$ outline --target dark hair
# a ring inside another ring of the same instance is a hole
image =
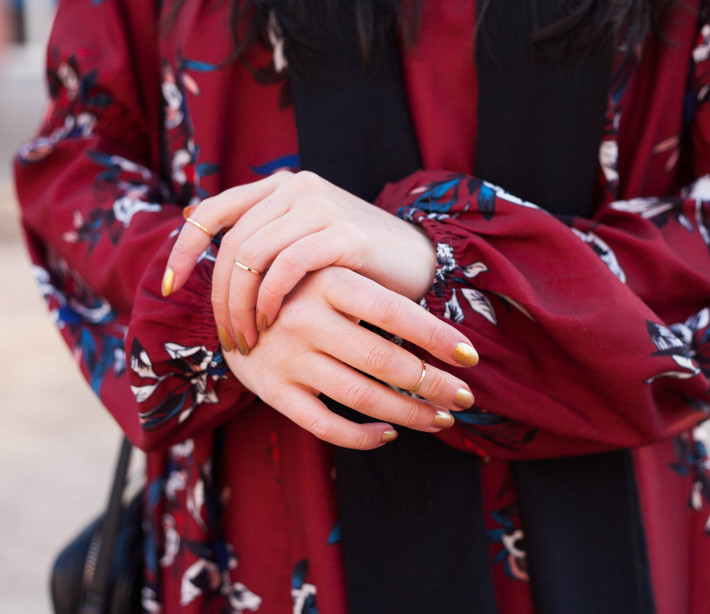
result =
[[[567,0],[561,3],[563,16],[552,23],[540,24],[537,15],[537,3],[551,0],[530,0],[531,21],[534,25],[530,43],[562,59],[577,56],[594,41],[608,37],[624,41],[630,54],[642,42],[651,30],[661,31],[664,13],[676,0]],[[290,48],[290,68],[306,76],[312,60],[318,53],[327,27],[337,25],[332,21],[333,7],[342,0],[324,0],[320,2],[305,0],[220,0],[230,2],[230,26],[235,47],[226,62],[240,57],[256,40],[268,45],[267,29],[270,12],[274,12],[283,35]],[[351,2],[361,58],[366,63],[376,57],[380,43],[395,22],[405,43],[410,44],[415,40],[421,17],[423,0],[356,0]],[[167,16],[166,24],[172,23],[187,0],[175,0]],[[492,0],[479,0],[477,34]],[[322,19],[313,19],[316,10]],[[322,18],[325,6],[325,24]]]

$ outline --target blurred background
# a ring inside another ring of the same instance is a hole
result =
[[[36,287],[20,233],[12,177],[11,161],[18,146],[32,135],[40,120],[45,98],[43,67],[45,46],[54,10],[55,0],[0,0],[0,391],[0,613],[47,614],[51,612],[48,590],[49,569],[54,555],[85,523],[99,513],[105,504],[120,440],[119,430],[85,384],[47,314]]]

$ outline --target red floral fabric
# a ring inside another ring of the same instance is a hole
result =
[[[161,27],[153,4],[131,0],[62,0],[47,53],[50,106],[38,133],[17,154],[16,178],[27,241],[43,296],[88,382],[132,440],[148,452],[146,518],[149,531],[144,609],[151,612],[345,613],[346,609],[330,449],[254,398],[229,372],[222,358],[209,302],[211,272],[218,241],[206,250],[185,288],[165,299],[159,285],[184,206],[236,184],[252,181],[281,168],[298,169],[296,136],[277,28],[272,29],[269,49],[255,45],[241,62],[224,63],[232,48],[226,3],[187,2],[171,27]],[[438,273],[424,306],[461,327],[474,342],[483,360],[477,368],[456,370],[476,394],[477,402],[442,439],[482,457],[483,499],[499,613],[532,613],[522,525],[506,461],[633,447],[659,614],[710,612],[705,577],[709,571],[707,426],[709,359],[710,293],[709,150],[710,29],[694,1],[673,10],[665,40],[651,35],[634,66],[620,64],[613,80],[600,155],[598,207],[593,219],[559,219],[471,175],[476,129],[476,73],[471,50],[476,3],[426,3],[420,37],[402,58],[411,109],[426,169],[384,190],[377,203],[425,229],[437,247]]]

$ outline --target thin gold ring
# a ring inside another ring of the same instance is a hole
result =
[[[203,225],[190,217],[187,217],[185,221],[191,224],[206,234],[210,239],[210,241],[213,237],[213,234]]]
[[[426,371],[427,363],[422,359],[420,359],[422,364],[422,371],[420,377],[418,381],[413,388],[409,390],[409,394],[414,394],[419,388],[424,380],[426,375]]]
[[[258,276],[262,276],[263,274],[262,272],[248,266],[242,263],[235,259],[233,264],[249,272]]]

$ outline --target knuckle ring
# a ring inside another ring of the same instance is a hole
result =
[[[259,271],[244,264],[235,259],[234,261],[234,265],[239,267],[246,271],[247,271],[258,276],[262,276],[263,272]]]
[[[211,240],[214,237],[211,231],[203,225],[190,217],[187,217],[185,220],[186,222],[191,224],[206,234]]]
[[[422,370],[419,379],[413,388],[407,391],[410,394],[414,394],[419,388],[424,380],[426,375],[426,371],[427,363],[422,359],[420,359],[422,364]]]

